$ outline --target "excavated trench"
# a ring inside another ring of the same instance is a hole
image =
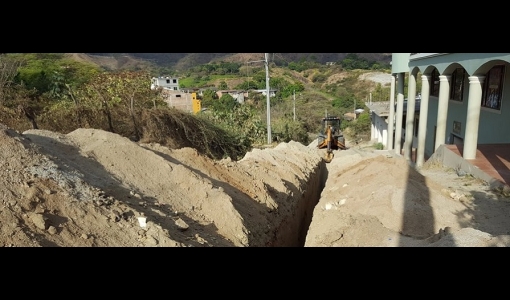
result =
[[[305,243],[308,230],[312,221],[313,212],[321,197],[322,192],[326,184],[328,176],[328,170],[327,165],[324,161],[319,164],[318,173],[316,176],[312,176],[310,180],[310,185],[311,189],[310,193],[305,195],[304,198],[305,207],[303,211],[298,211],[298,214],[302,214],[301,221],[297,230],[299,234],[299,237],[297,247],[303,247]]]
[[[320,199],[328,177],[328,170],[327,165],[323,160],[310,172],[306,188],[303,193],[294,199],[296,205],[291,215],[282,221],[281,224],[275,233],[275,239],[271,246],[278,247],[304,247],[308,230],[312,221],[313,216],[313,212]]]
[[[321,195],[328,179],[328,165],[317,151],[314,143],[308,147],[296,142],[282,143],[274,148],[249,152],[241,161],[235,162],[229,160],[218,162],[207,160],[190,149],[171,150],[157,145],[139,145],[112,133],[89,129],[80,129],[65,135],[44,131],[28,131],[23,133],[44,154],[54,163],[55,168],[49,169],[42,166],[35,166],[42,172],[38,177],[52,178],[78,194],[85,193],[78,198],[91,199],[95,197],[94,191],[100,190],[114,199],[121,199],[113,203],[112,209],[133,214],[144,213],[160,245],[180,243],[184,245],[201,245],[206,242],[210,245],[226,246],[304,247],[315,208],[321,199]],[[139,231],[124,219],[125,227],[110,230],[113,234],[120,230],[139,235]],[[182,231],[182,222],[186,223],[188,231]],[[139,197],[130,198],[135,189]],[[181,222],[176,224],[177,212]],[[172,211],[163,210],[168,206]],[[92,227],[91,232],[97,229]]]

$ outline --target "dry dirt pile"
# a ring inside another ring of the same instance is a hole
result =
[[[113,133],[91,129],[79,129],[66,135],[43,130],[30,130],[20,134],[2,126],[0,133],[0,151],[3,174],[0,179],[3,202],[0,244],[7,246],[294,246],[304,243],[305,230],[289,230],[301,226],[302,221],[295,212],[307,210],[311,212],[321,190],[320,181],[313,177],[319,176],[322,162],[317,152],[299,143],[292,142],[279,145],[273,149],[255,150],[247,154],[241,161],[233,162],[228,159],[216,162],[201,156],[192,148],[173,150],[154,144],[138,144]],[[140,227],[139,217],[146,217],[146,227]],[[308,199],[316,197],[315,203],[309,204]]]
[[[429,165],[418,171],[409,165],[402,156],[394,156],[385,151],[359,151],[352,148],[347,151],[337,153],[335,159],[328,165],[329,175],[319,203],[315,208],[312,221],[306,240],[305,246],[498,246],[510,246],[510,218],[510,200],[489,189],[488,185],[474,178],[467,176],[460,177],[452,170],[448,170],[439,166]]]
[[[409,166],[403,158],[393,156],[387,152],[347,145],[351,149],[335,152],[335,159],[328,165],[322,161],[323,153],[315,148],[316,142],[306,146],[296,142],[282,143],[271,149],[254,149],[237,162],[227,159],[216,161],[206,158],[192,148],[170,149],[157,144],[139,144],[112,133],[91,129],[78,129],[65,135],[43,130],[29,130],[20,134],[0,124],[0,246],[129,246],[201,247],[312,246],[506,246],[510,244],[510,201],[471,178],[460,177],[439,167],[429,166],[419,172]]]

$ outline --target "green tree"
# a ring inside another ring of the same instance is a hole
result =
[[[351,126],[354,130],[355,134],[363,134],[369,132],[370,132],[371,125],[371,121],[370,116],[368,113],[363,113],[359,115],[359,116],[354,122],[353,126]]]
[[[205,91],[204,89],[203,95],[201,101],[201,106],[204,108],[208,108],[213,106],[214,101],[217,101],[218,97],[217,93],[214,90],[210,89],[206,89]]]
[[[14,84],[15,78],[18,72],[18,68],[22,65],[23,61],[19,58],[11,57],[5,54],[0,55],[0,105],[4,105],[5,97],[12,85]]]
[[[225,81],[221,81],[218,86],[218,89],[223,90],[229,89],[228,88],[228,86],[226,82]]]
[[[219,111],[232,111],[239,103],[229,94],[224,94],[216,101],[214,101],[212,106],[214,110]]]
[[[23,60],[23,64],[18,69],[18,73],[16,77],[17,82],[24,85],[28,89],[35,89],[39,95],[47,94],[50,97],[56,97],[59,99],[69,94],[69,88],[75,88],[85,83],[102,70],[98,67],[88,63],[84,63],[65,58],[60,54],[48,54],[31,53],[27,54],[13,54],[12,57]]]
[[[242,90],[246,90],[257,89],[257,83],[255,81],[249,80],[241,83],[234,87],[236,89]]]
[[[343,97],[335,98],[332,102],[332,106],[334,107],[348,109],[354,109],[355,98],[353,94],[349,94]]]

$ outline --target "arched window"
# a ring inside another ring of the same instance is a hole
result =
[[[450,95],[452,100],[461,101],[462,103],[463,99],[463,91],[465,76],[466,71],[462,68],[457,68],[452,74],[452,82]]]
[[[501,102],[503,83],[505,67],[504,65],[498,65],[491,68],[487,74],[484,82],[484,86],[481,106],[492,109],[499,110],[501,109]]]
[[[437,69],[434,69],[432,73],[431,74],[430,96],[434,96],[438,97],[439,95],[439,75],[440,75]]]

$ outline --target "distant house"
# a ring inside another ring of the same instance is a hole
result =
[[[264,96],[266,96],[267,92],[267,89],[257,89],[259,90],[254,90],[254,92],[260,93]],[[277,90],[275,89],[270,89],[269,92],[270,97],[274,97],[276,94]]]
[[[167,103],[169,107],[173,107],[177,109],[185,111],[192,112],[193,107],[192,96],[190,93],[185,93],[185,92],[167,89],[163,89],[162,94],[163,100]]]
[[[244,99],[248,97],[248,93],[247,91],[239,90],[219,90],[215,92],[220,99],[224,94],[228,94],[232,96],[238,103],[244,103]]]
[[[205,90],[211,90],[215,91],[217,89],[214,87],[199,88],[195,88],[189,87],[191,88],[180,88],[180,91],[182,91],[186,93],[195,93],[200,96],[203,96]]]
[[[178,78],[174,78],[166,76],[166,77],[161,76],[159,77],[153,77],[151,80],[151,89],[155,89],[159,87],[170,90],[179,91],[180,91]]]
[[[357,109],[353,112],[345,113],[344,115],[344,119],[350,121],[351,121],[358,118],[360,114],[364,112],[364,109]]]

